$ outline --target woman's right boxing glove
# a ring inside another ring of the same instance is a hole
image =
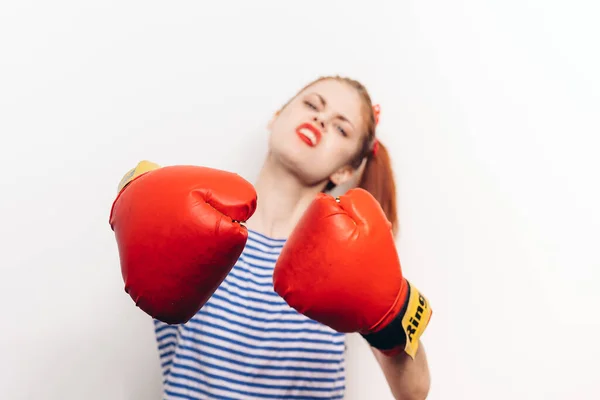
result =
[[[137,306],[152,317],[169,324],[183,324],[195,315],[220,285],[239,257],[246,243],[248,234],[246,229],[241,223],[247,220],[256,210],[257,195],[253,186],[237,174],[199,166],[177,166],[161,167],[143,160],[138,166],[126,174],[119,185],[119,193],[112,206],[110,217],[110,225],[115,234],[126,291],[135,302]]]

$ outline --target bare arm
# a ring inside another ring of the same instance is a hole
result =
[[[428,364],[425,351],[421,342],[419,342],[419,347],[414,360],[403,352],[394,356],[385,356],[376,349],[372,347],[371,348],[385,376],[393,395],[396,400],[422,400],[426,399],[430,388],[430,376]]]

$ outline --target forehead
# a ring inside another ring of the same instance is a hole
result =
[[[334,108],[337,112],[345,114],[347,118],[356,119],[361,118],[362,100],[357,90],[348,84],[341,81],[330,79],[317,82],[305,89],[302,93],[304,95],[321,95],[327,103],[327,106]]]

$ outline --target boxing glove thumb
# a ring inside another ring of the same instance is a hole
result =
[[[357,189],[352,189],[345,195],[338,197],[336,200],[341,208],[354,222],[357,228],[364,234],[369,234],[369,231],[381,231],[383,227],[391,230],[392,226],[381,207],[379,206],[374,207],[370,205],[374,202],[372,196],[368,191]],[[387,238],[389,232],[383,232]]]

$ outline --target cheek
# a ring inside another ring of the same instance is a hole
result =
[[[272,129],[270,134],[269,141],[272,148],[279,150],[284,150],[289,148],[294,144],[290,143],[292,138],[287,130],[275,125]]]
[[[309,157],[309,152],[303,147],[304,145],[295,134],[295,133],[281,124],[275,123],[272,128],[269,137],[269,149],[283,159],[292,160],[296,163]]]
[[[285,129],[282,129],[282,126],[281,119],[277,118],[279,119],[274,120],[270,126],[270,133],[269,138],[270,142],[274,143],[278,141],[283,135],[283,131],[284,133]]]
[[[330,159],[332,164],[335,163],[338,168],[349,163],[353,157],[357,154],[359,147],[357,141],[350,138],[346,138],[337,132],[330,134],[324,144],[324,153],[326,153]]]
[[[294,128],[293,126],[293,122],[290,117],[289,112],[285,111],[279,117],[274,120],[271,126],[271,134],[277,137],[285,136],[289,134]]]

